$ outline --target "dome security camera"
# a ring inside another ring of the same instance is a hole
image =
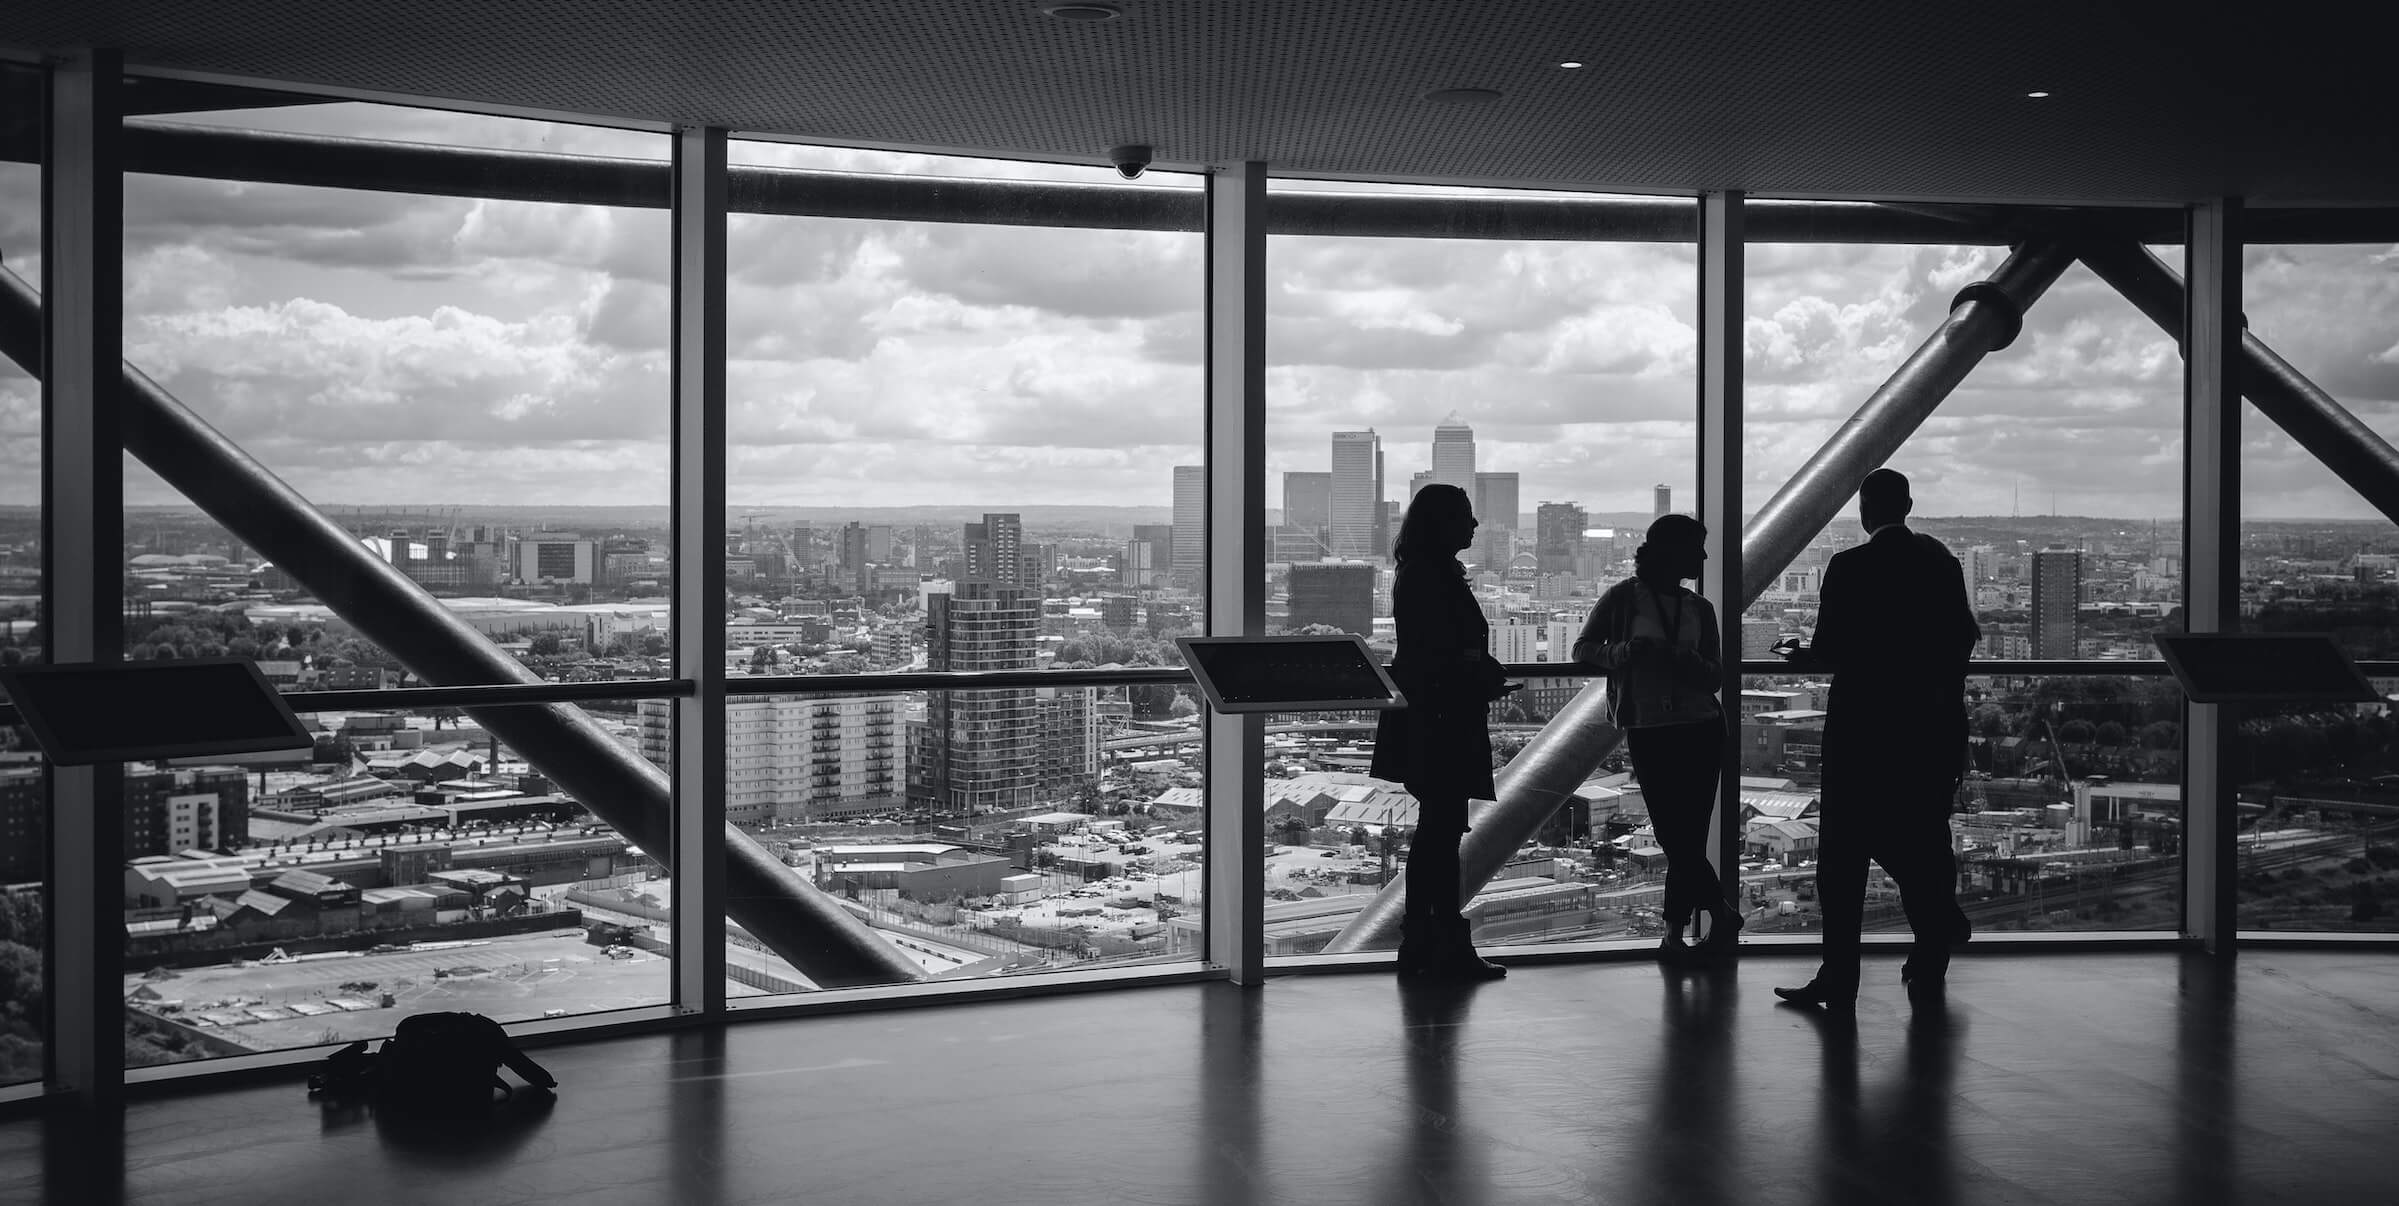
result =
[[[1153,159],[1153,148],[1145,144],[1129,144],[1111,148],[1107,154],[1121,178],[1131,180],[1140,177]]]

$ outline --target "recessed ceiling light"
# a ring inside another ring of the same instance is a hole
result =
[[[1423,94],[1423,99],[1431,102],[1461,104],[1484,103],[1501,99],[1502,93],[1492,89],[1472,87],[1455,87],[1432,90]]]
[[[1101,22],[1115,19],[1121,15],[1121,10],[1106,4],[1086,3],[1059,3],[1044,6],[1041,11],[1045,14],[1063,20],[1082,22]]]
[[[1570,69],[1575,69],[1583,67],[1585,63],[1578,61],[1563,61],[1558,64],[1559,68]]]
[[[2025,93],[2028,98],[2038,99],[2051,97],[2051,92],[2043,90],[2036,90]]]

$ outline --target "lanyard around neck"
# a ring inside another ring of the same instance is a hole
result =
[[[1680,622],[1684,614],[1685,604],[1678,586],[1674,590],[1675,600],[1672,615],[1668,616],[1661,590],[1653,584],[1644,582],[1642,586],[1651,596],[1654,609],[1666,630],[1668,641],[1679,645],[1681,637]]]

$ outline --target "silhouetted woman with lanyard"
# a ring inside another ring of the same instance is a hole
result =
[[[1669,929],[1659,952],[1664,959],[1729,953],[1744,919],[1728,902],[1705,849],[1724,755],[1724,718],[1716,695],[1722,676],[1717,616],[1709,602],[1681,584],[1699,575],[1705,560],[1705,527],[1689,515],[1669,514],[1654,520],[1635,556],[1635,576],[1611,588],[1600,598],[1573,649],[1578,663],[1605,672],[1611,720],[1624,734],[1656,838],[1668,861],[1663,910]],[[1683,937],[1696,911],[1711,913],[1713,921],[1705,941],[1695,949]]]
[[[1494,797],[1492,754],[1487,725],[1487,704],[1514,688],[1488,651],[1488,625],[1454,554],[1471,546],[1477,522],[1466,494],[1455,485],[1433,484],[1414,495],[1396,541],[1393,610],[1397,644],[1391,673],[1407,700],[1406,708],[1382,713],[1370,772],[1374,777],[1400,782],[1417,801],[1419,817],[1405,866],[1406,906],[1398,963],[1401,976],[1477,981],[1505,976],[1505,968],[1480,957],[1473,948],[1461,906],[1460,842],[1467,831],[1468,801]]]

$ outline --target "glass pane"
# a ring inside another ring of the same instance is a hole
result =
[[[2239,925],[2246,930],[2390,930],[2399,920],[2399,830],[2399,754],[2387,705],[2347,707],[2244,706],[2234,763],[2239,779]],[[2242,409],[2240,590],[2244,629],[2269,632],[2326,632],[2358,660],[2399,660],[2399,530],[2252,403]],[[2255,335],[2386,442],[2399,434],[2399,248],[2379,245],[2249,247],[2244,258],[2244,305]],[[2385,693],[2399,692],[2399,677],[2376,680]]]
[[[1264,791],[1268,843],[1265,880],[1266,952],[1273,956],[1316,954],[1344,929],[1382,886],[1403,874],[1419,812],[1417,800],[1398,784],[1370,776],[1379,712],[1278,714],[1268,717]],[[1591,801],[1580,798],[1548,821],[1466,909],[1478,944],[1518,944],[1624,936],[1632,932],[1623,916],[1611,916],[1601,884],[1615,879],[1596,873],[1589,849]],[[1527,687],[1490,710],[1495,769],[1505,766],[1572,695],[1594,679],[1527,678]]]
[[[44,772],[27,729],[0,724],[0,1085],[42,1078],[47,1020],[44,1004],[48,848],[48,800]],[[39,619],[42,586],[42,410],[40,385],[25,366],[0,356],[0,666],[45,660]],[[5,286],[39,293],[42,260],[40,138],[42,73],[16,64],[0,64],[0,127],[20,132],[34,162],[0,161],[0,271],[14,276]]]
[[[668,215],[664,209],[422,195],[397,171],[375,191],[130,173],[126,181],[126,354],[165,390],[454,616],[549,681],[662,677],[669,549]],[[189,497],[171,479],[184,458],[165,448],[160,474],[130,455],[125,470],[129,657],[253,656],[276,682],[297,690],[412,686],[405,662],[368,635],[379,615],[343,615],[335,605],[368,570],[312,555],[281,565],[250,540],[265,509]],[[221,107],[128,119],[254,132],[664,161],[664,136],[348,102],[306,101],[255,109],[258,93],[233,92]],[[540,172],[521,160],[494,174]]]
[[[835,897],[934,980],[1199,960],[1204,843],[1197,731],[1188,713],[1144,721],[1131,689],[1078,687],[932,692],[877,692],[863,675],[856,693],[734,696],[728,703],[726,786],[728,818],[779,856],[796,878]],[[733,920],[727,954],[740,995],[814,990],[809,978]],[[667,701],[642,703],[642,753],[664,764]],[[958,803],[936,816],[910,805],[911,795],[943,790]]]
[[[736,214],[730,219],[727,579],[732,593],[728,657],[757,673],[1023,668],[1055,664],[1180,664],[1171,636],[1203,623],[1194,559],[1204,550],[1197,477],[1203,421],[1201,234],[985,224],[899,221]],[[904,176],[991,176],[1106,187],[1197,188],[1197,178],[1153,171],[1129,186],[1105,169],[849,150],[738,140],[729,151],[735,172],[834,170]],[[1038,623],[1031,640],[946,644],[927,639],[934,600],[988,589],[1011,594],[1006,613],[1027,609]],[[938,815],[952,805],[927,799],[919,810]]]
[[[2023,331],[2009,348],[1990,354],[1946,397],[1887,464],[1910,476],[1915,507],[1908,524],[1947,543],[1968,577],[1984,634],[1977,657],[2153,659],[2150,634],[2169,622],[2181,599],[2181,364],[2173,339],[2077,262],[2025,312]],[[1744,511],[1756,513],[1946,319],[1959,288],[1990,276],[2009,252],[2003,247],[1762,245],[1749,247],[1744,411]],[[1747,573],[1776,575],[1744,616],[1743,656],[1763,659],[1781,634],[1811,630],[1817,590],[1831,554],[1863,540],[1853,499],[1843,499],[1840,514],[1787,566],[1746,565]]]
[[[664,1003],[670,994],[670,898],[660,865],[614,825],[666,800],[663,777],[645,802],[636,783],[607,800],[578,800],[550,779],[557,763],[529,760],[495,735],[530,707],[307,713],[317,747],[297,756],[127,764],[126,925],[128,1064],[146,1065],[380,1037],[411,1012],[468,1010],[511,1022]],[[640,741],[636,702],[582,704],[592,740],[635,745]]]
[[[1966,681],[1971,769],[1949,802],[1961,902],[1977,932],[2177,929],[2181,913],[2181,696],[2171,677],[2091,676],[1976,676]],[[1826,683],[1793,676],[1749,676],[1741,704],[1743,875],[1752,933],[1805,932],[1821,927],[1815,877]],[[1905,932],[1895,885],[1877,867],[1869,872],[1867,930]],[[1635,781],[1620,804],[1618,858],[1642,864],[1643,830]]]
[[[1330,236],[1275,236],[1268,258],[1268,631],[1344,631],[1363,636],[1386,657],[1393,650],[1391,547],[1415,490],[1438,481],[1465,490],[1479,519],[1474,545],[1458,555],[1490,628],[1490,653],[1506,663],[1564,661],[1598,591],[1626,570],[1640,533],[1657,513],[1696,508],[1696,248],[1690,244]],[[1403,863],[1418,804],[1400,786],[1368,777],[1376,714],[1279,715],[1269,719],[1267,953],[1288,956],[1319,951]],[[1520,856],[1469,908],[1479,941],[1516,943],[1598,937],[1611,926],[1572,851],[1577,813],[1528,837]],[[1490,711],[1495,764],[1504,766],[1587,680],[1536,676]],[[1435,204],[1446,198],[1582,198],[1590,195],[1292,180],[1269,184],[1275,192],[1383,193]]]
[[[1688,244],[1277,235],[1268,246],[1268,631],[1348,630],[1390,650],[1391,545],[1415,489],[1438,480],[1466,490],[1478,514],[1477,544],[1463,553],[1504,661],[1565,660],[1553,646],[1555,625],[1579,625],[1597,587],[1613,577],[1653,515],[1696,506],[1696,249]],[[1276,180],[1274,192],[1383,192],[1420,198],[1578,196]]]
[[[1269,956],[1306,955],[1322,950],[1388,882],[1404,872],[1408,836],[1416,826],[1417,803],[1403,788],[1368,776],[1379,712],[1275,714],[1268,716],[1264,792],[1267,846],[1264,881],[1265,951]]]

